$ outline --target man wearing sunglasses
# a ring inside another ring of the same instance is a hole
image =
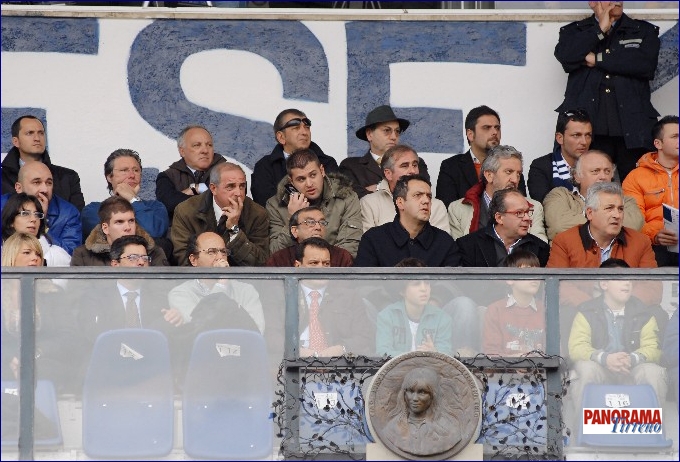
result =
[[[547,195],[553,188],[564,187],[572,191],[574,187],[571,181],[571,170],[575,167],[577,159],[589,149],[592,139],[592,126],[589,115],[584,110],[569,110],[558,115],[555,137],[555,147],[552,153],[537,158],[531,164],[528,177],[529,194],[534,199],[542,203]]]
[[[280,180],[286,176],[286,161],[293,152],[300,149],[311,149],[317,156],[327,173],[338,171],[337,161],[332,157],[325,154],[319,146],[311,140],[311,129],[312,121],[301,111],[297,109],[286,109],[277,116],[273,126],[274,134],[277,144],[269,155],[264,156],[255,164],[251,178],[251,195],[256,203],[265,206],[268,199],[276,194],[276,187]]]
[[[514,251],[521,248],[534,254],[539,258],[540,267],[545,267],[549,258],[550,248],[547,243],[530,233],[534,211],[532,204],[515,188],[508,188],[495,191],[489,206],[489,225],[458,239],[457,243],[462,256],[462,267],[498,267],[503,260]]]
[[[273,267],[295,267],[296,253],[298,245],[303,241],[311,237],[315,237],[325,239],[326,233],[326,229],[329,223],[325,218],[323,211],[318,206],[310,206],[294,212],[289,221],[289,228],[291,236],[295,242],[292,246],[279,250],[270,256],[265,265]],[[330,259],[331,267],[351,267],[353,263],[353,258],[351,254],[344,249],[330,245]]]
[[[411,125],[408,120],[397,117],[391,107],[387,105],[382,105],[369,112],[366,118],[365,125],[356,131],[356,137],[369,143],[369,150],[362,157],[349,157],[343,160],[340,165],[340,172],[352,180],[354,190],[360,199],[365,196],[377,190],[378,185],[384,178],[380,160],[387,150],[399,144],[401,134]],[[419,170],[422,176],[429,181],[429,176],[425,162],[419,158]]]

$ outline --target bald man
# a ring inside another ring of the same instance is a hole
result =
[[[41,203],[46,216],[47,236],[52,244],[63,248],[72,256],[74,249],[82,244],[82,228],[79,210],[73,204],[54,194],[54,185],[53,176],[48,166],[41,162],[28,162],[19,169],[17,180],[14,186],[16,193],[24,193],[36,196]],[[7,200],[12,194],[8,193],[2,196],[0,204],[3,209]]]

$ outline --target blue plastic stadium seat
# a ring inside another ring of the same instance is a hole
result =
[[[195,340],[187,372],[183,394],[183,428],[184,450],[189,456],[197,458],[247,460],[270,458],[273,451],[273,421],[270,417],[273,395],[266,344],[263,336],[257,332],[237,329],[226,329],[203,332]]]
[[[36,385],[35,394],[34,437],[34,449],[54,449],[60,447],[63,442],[55,388],[52,382],[47,380],[38,380]],[[18,397],[19,385],[18,381],[1,381],[3,397],[2,404],[3,410],[2,448],[10,449],[18,447],[19,403]]]
[[[83,449],[88,456],[94,458],[126,458],[159,457],[169,454],[173,446],[174,416],[173,385],[168,340],[158,331],[143,329],[122,329],[104,332],[97,338],[84,383],[83,398]]]
[[[649,385],[609,385],[589,384],[584,387],[584,391],[582,404],[583,408],[611,408],[612,400],[619,401],[621,407],[634,408],[661,408],[659,401],[653,388]],[[605,447],[609,450],[614,450],[618,449],[627,452],[633,449],[655,451],[672,447],[673,441],[665,438],[664,432],[658,433],[619,433],[597,434],[583,434],[582,418],[579,414],[579,444],[584,446]]]

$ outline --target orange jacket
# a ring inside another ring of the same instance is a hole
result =
[[[556,235],[553,241],[548,262],[546,268],[596,268],[600,267],[601,250],[590,236],[586,224],[578,225]],[[623,227],[612,247],[611,258],[617,258],[625,260],[632,268],[656,268],[657,264],[650,240],[643,234],[629,228]],[[592,282],[582,281],[566,281],[560,284],[560,305],[577,306],[592,297]],[[636,281],[632,293],[650,306],[661,302],[661,287],[658,281]]]
[[[656,161],[658,156],[656,152],[651,152],[644,155],[638,162],[638,166],[627,175],[623,183],[624,194],[634,198],[645,219],[645,223],[641,231],[653,241],[657,234],[664,226],[662,210],[663,202],[679,209],[678,198],[679,194],[678,169],[677,165],[669,172]]]

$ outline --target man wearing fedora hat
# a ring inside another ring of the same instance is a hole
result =
[[[274,122],[273,129],[277,144],[270,154],[264,156],[257,161],[254,167],[251,179],[251,194],[254,201],[264,207],[268,199],[276,194],[278,184],[287,174],[286,161],[293,152],[300,149],[312,149],[327,173],[338,171],[338,165],[334,158],[325,154],[319,146],[311,140],[311,121],[304,112],[297,109],[286,109],[279,113]]]
[[[369,151],[361,157],[349,157],[343,160],[340,165],[340,171],[352,181],[354,190],[360,198],[375,191],[377,186],[384,178],[380,163],[383,154],[390,148],[399,144],[400,136],[410,125],[410,121],[397,117],[390,105],[383,105],[377,107],[368,113],[364,126],[356,131],[356,137],[369,143]],[[426,165],[423,160],[419,158],[419,174],[429,180],[429,176]]]

